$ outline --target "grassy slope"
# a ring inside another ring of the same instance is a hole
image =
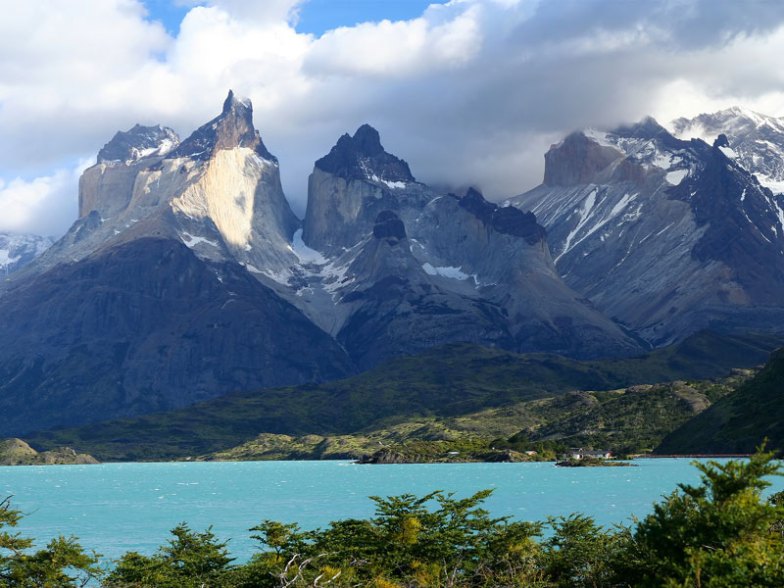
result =
[[[772,356],[767,366],[754,378],[704,412],[666,437],[657,449],[658,453],[751,453],[767,437],[769,449],[784,450],[784,350],[780,350]]]
[[[704,333],[675,346],[633,359],[582,362],[546,355],[521,355],[469,345],[447,345],[414,357],[400,358],[349,379],[318,385],[266,390],[229,396],[173,412],[58,431],[41,433],[28,439],[36,448],[70,444],[103,460],[164,459],[198,455],[225,450],[256,438],[260,433],[332,436],[389,428],[408,421],[433,417],[449,419],[524,402],[547,398],[573,390],[611,390],[634,384],[721,376],[732,366],[751,366],[762,362],[777,342],[766,338],[726,338]],[[529,416],[520,418],[516,431],[524,427]],[[492,428],[484,427],[483,435]]]
[[[482,459],[493,447],[519,450],[536,449],[543,442],[555,442],[567,446],[595,446],[621,453],[637,453],[651,450],[668,433],[709,406],[711,402],[731,392],[738,383],[750,376],[751,369],[720,381],[677,382],[653,385],[638,385],[625,389],[596,392],[571,392],[544,399],[530,400],[454,417],[419,418],[388,426],[373,426],[349,435],[311,435],[295,436],[264,433],[238,446],[212,454],[211,459],[292,459],[357,458],[387,447],[397,454],[420,460],[442,459],[449,451],[460,451],[460,459]]]

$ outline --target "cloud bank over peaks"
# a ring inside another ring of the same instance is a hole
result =
[[[340,135],[368,122],[380,131],[387,150],[409,161],[415,177],[432,184],[478,185],[489,198],[503,199],[541,182],[545,149],[573,129],[588,126],[612,126],[650,114],[663,121],[738,104],[773,115],[784,115],[784,78],[777,59],[784,51],[784,4],[775,2],[738,3],[732,0],[664,0],[660,2],[628,2],[624,0],[456,0],[431,6],[411,20],[368,22],[314,36],[297,31],[298,13],[307,10],[307,1],[173,0],[188,7],[176,37],[152,19],[141,0],[41,0],[15,4],[0,21],[0,171],[4,195],[12,184],[17,196],[4,198],[0,229],[62,233],[74,219],[61,211],[75,210],[77,169],[83,159],[92,157],[114,133],[139,123],[172,125],[182,137],[216,115],[229,87],[253,100],[255,121],[268,147],[280,160],[285,191],[297,214],[303,215],[308,173]],[[42,212],[50,207],[60,211],[57,222]]]

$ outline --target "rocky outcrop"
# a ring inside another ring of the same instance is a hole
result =
[[[335,176],[348,180],[369,180],[388,184],[398,182],[406,183],[415,181],[406,162],[386,152],[381,143],[378,131],[369,125],[365,124],[358,128],[354,135],[344,134],[328,154],[315,162],[316,168]]]
[[[326,156],[316,161],[313,172],[309,179],[307,214],[304,223],[303,241],[311,247],[331,255],[338,254],[345,248],[349,248],[371,232],[378,214],[384,210],[399,211],[409,198],[420,204],[430,199],[427,188],[417,184],[406,162],[386,152],[381,144],[378,132],[368,125],[362,125],[353,136],[344,134]]]
[[[266,148],[252,125],[252,105],[229,94],[220,115],[196,131],[173,150],[168,130],[158,127],[138,127],[112,140],[102,151],[106,157],[134,154],[130,159],[109,160],[102,157],[82,174],[79,187],[80,217],[67,234],[24,274],[40,273],[63,263],[70,263],[138,238],[150,237],[174,239],[193,249],[200,258],[213,262],[232,262],[259,269],[259,279],[274,287],[291,276],[290,268],[298,262],[291,249],[291,239],[299,224],[283,193],[277,161]]]
[[[356,462],[358,464],[379,464],[383,465],[416,463],[420,462],[414,458],[402,454],[390,449],[382,449],[370,455],[365,455],[359,458]]]
[[[80,454],[69,447],[62,447],[47,451],[39,452],[22,440],[17,438],[11,438],[0,442],[0,465],[83,465],[100,463],[93,456],[86,454]]]
[[[268,151],[253,123],[251,102],[247,99],[237,97],[230,91],[224,102],[221,114],[196,130],[193,134],[184,141],[170,154],[170,158],[180,158],[185,157],[197,160],[206,161],[213,157],[217,151],[239,148],[246,148],[252,150],[263,159],[277,163],[277,159]]]
[[[477,341],[505,347],[514,346],[501,308],[490,301],[451,289],[437,276],[429,274],[412,252],[411,242],[407,239],[405,226],[395,213],[386,211],[379,214],[373,230],[373,237],[363,242],[347,270],[351,282],[339,291],[339,305],[347,318],[335,336],[361,368],[368,368],[387,358],[413,353],[445,342],[462,341]]]
[[[594,181],[599,173],[607,169],[609,165],[618,160],[623,158],[623,153],[613,147],[599,144],[595,141],[591,141],[581,133],[577,132],[568,136],[560,143],[552,147],[545,156],[545,173],[543,183],[548,186],[570,186],[588,183]]]
[[[523,212],[513,207],[500,207],[485,200],[481,193],[470,187],[465,195],[458,199],[459,206],[472,214],[479,219],[490,229],[502,234],[506,234],[524,238],[529,245],[534,245],[545,241],[546,235],[545,229],[537,223],[535,215],[529,212]]]

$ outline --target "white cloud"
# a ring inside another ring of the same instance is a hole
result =
[[[292,23],[296,22],[300,5],[308,0],[250,0],[177,0],[178,4],[184,6],[201,6],[205,5],[219,7],[224,11],[232,14],[236,19],[240,20],[266,23],[271,22],[279,22]]]
[[[0,231],[17,232],[32,232],[39,235],[54,236],[61,234],[66,222],[70,224],[75,219],[77,212],[76,202],[73,197],[81,174],[93,161],[84,159],[72,169],[59,169],[49,175],[27,180],[16,178],[7,182],[0,179]]]
[[[772,2],[737,3],[733,0],[664,0],[655,3],[618,0],[457,0],[429,7],[420,17],[408,21],[367,23],[330,31],[318,38],[296,32],[297,11],[308,7],[302,0],[247,2],[240,0],[176,0],[191,7],[174,39],[160,25],[149,21],[139,0],[38,0],[34,2],[0,1],[0,139],[0,225],[62,233],[75,217],[76,187],[69,163],[93,154],[118,130],[140,124],[166,123],[185,135],[216,114],[229,87],[253,99],[256,122],[269,149],[280,158],[284,187],[298,214],[303,214],[307,177],[314,160],[327,152],[339,135],[368,121],[379,129],[386,148],[409,161],[418,178],[439,184],[478,185],[491,197],[503,198],[540,182],[545,148],[564,133],[586,125],[610,125],[652,114],[662,120],[739,103],[770,114],[784,115],[784,75],[777,61],[784,50],[784,4]]]
[[[363,23],[353,27],[342,27],[326,33],[312,44],[305,66],[310,75],[370,76],[377,78],[393,78],[425,74],[435,69],[458,67],[466,63],[481,50],[482,37],[478,21],[479,5],[456,6],[452,18],[444,19],[441,11],[431,10],[423,17],[407,21],[392,22],[387,19],[377,23]]]

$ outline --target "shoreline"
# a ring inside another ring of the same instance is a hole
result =
[[[180,459],[146,460],[111,460],[94,463],[60,463],[0,464],[0,468],[7,467],[29,467],[104,465],[121,464],[169,464],[192,463],[257,463],[298,462],[306,463],[315,462],[348,462],[354,465],[414,465],[485,464],[501,463],[510,464],[547,463],[556,464],[557,460],[500,461],[461,460],[437,461],[418,461],[391,463],[362,463],[354,458],[338,458],[334,459],[278,459],[222,460]],[[686,454],[636,455],[621,461],[644,459],[726,459],[749,458],[752,454],[745,453],[721,454],[709,454]]]
[[[642,459],[680,458],[701,459],[730,458],[747,458],[754,454],[751,453],[696,453],[692,454],[648,454],[635,456],[634,459],[640,458]]]

